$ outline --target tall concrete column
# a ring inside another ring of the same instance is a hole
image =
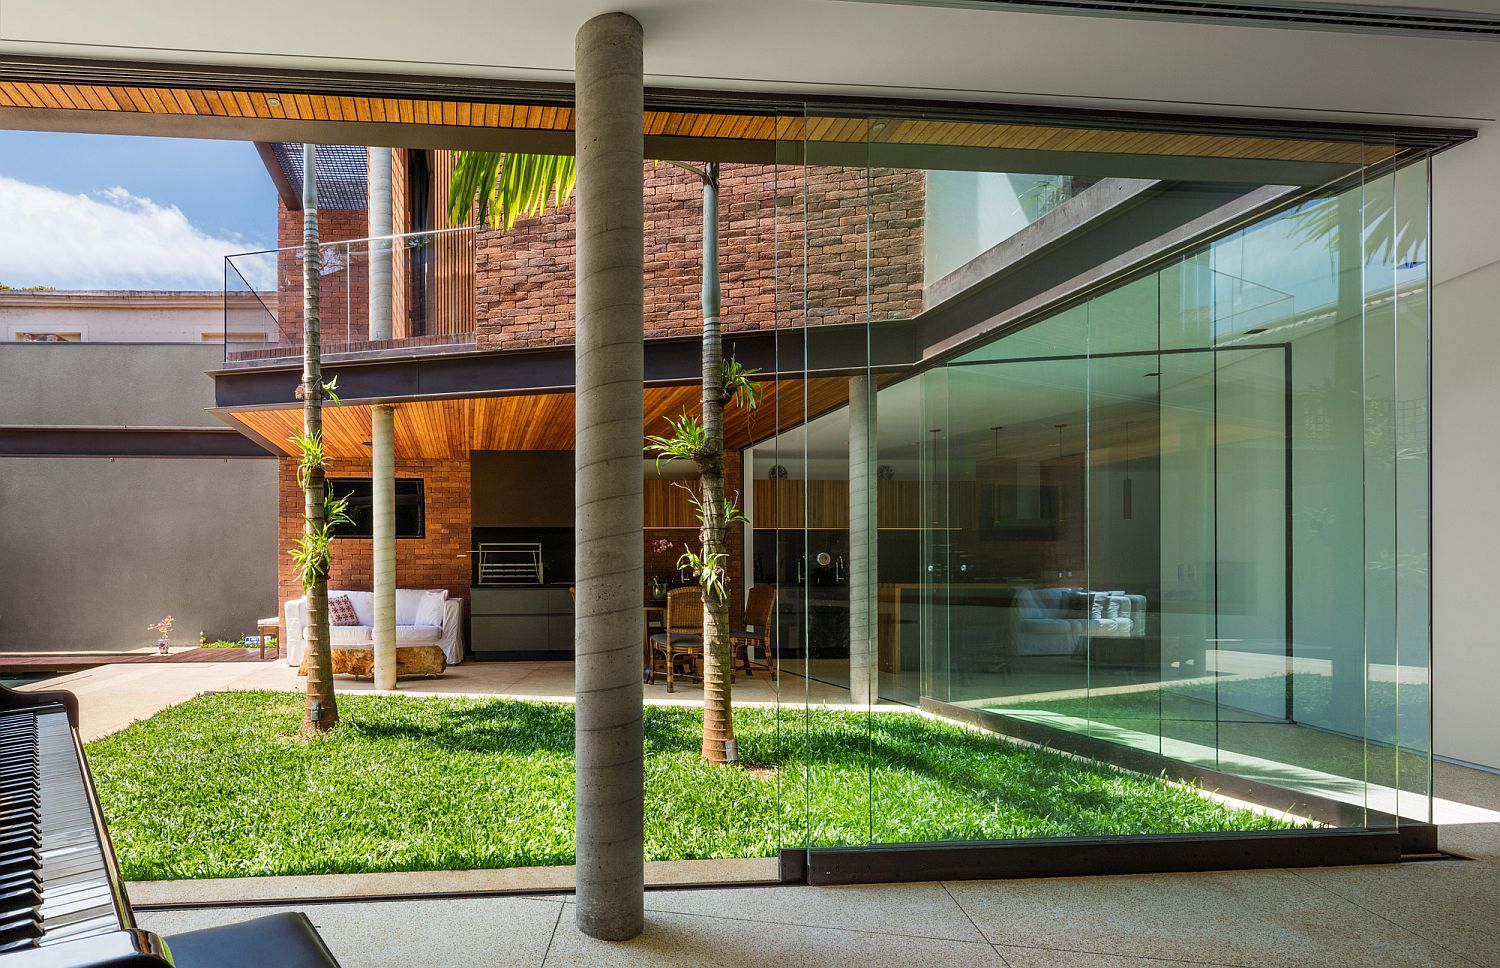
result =
[[[641,25],[629,15],[614,12],[588,20],[576,35],[576,140],[577,168],[576,277],[576,756],[577,926],[586,934],[607,941],[636,937],[644,927],[642,663],[644,570],[643,519],[643,81]]]
[[[848,576],[849,589],[850,685],[851,701],[857,704],[875,704],[878,700],[878,590],[877,543],[878,509],[876,397],[874,382],[866,375],[849,378],[849,528],[850,556]]]
[[[373,644],[375,687],[382,689],[396,688],[396,586],[394,406],[378,404],[372,408],[371,456],[374,619]],[[392,307],[392,251],[389,237],[393,230],[391,187],[391,148],[370,148],[368,152],[368,191],[369,335],[372,340],[390,339],[393,334]]]

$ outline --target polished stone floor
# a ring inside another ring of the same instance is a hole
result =
[[[1446,825],[1440,843],[1455,858],[1371,867],[937,883],[850,888],[773,887],[650,891],[646,934],[633,942],[614,944],[592,941],[573,928],[573,908],[567,895],[297,904],[323,932],[346,968],[391,968],[417,965],[618,966],[1009,966],[1013,968],[1163,968],[1176,964],[1243,966],[1247,968],[1402,968],[1406,966],[1500,966],[1500,776],[1438,764],[1436,785],[1441,796],[1470,806],[1475,822]],[[145,912],[143,927],[166,933],[256,916],[275,908],[198,907]]]

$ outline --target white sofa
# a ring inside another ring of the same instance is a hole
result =
[[[449,665],[458,665],[463,659],[462,626],[462,599],[448,597],[445,590],[424,590],[398,589],[396,593],[396,647],[434,645],[441,648]],[[330,589],[329,596],[345,595],[350,599],[360,623],[353,626],[329,626],[332,648],[373,648],[374,605],[372,592]],[[284,603],[284,653],[289,665],[299,666],[307,646],[307,601],[306,596]]]

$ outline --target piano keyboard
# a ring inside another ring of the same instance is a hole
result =
[[[64,941],[124,928],[116,908],[109,870],[74,737],[66,713],[58,707],[0,715],[0,823],[4,823],[0,845],[0,952]]]

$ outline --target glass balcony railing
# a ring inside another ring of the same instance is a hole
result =
[[[475,344],[475,228],[461,228],[327,242],[319,244],[320,298],[319,317],[322,354],[327,355],[404,347],[463,347]],[[304,331],[303,250],[301,246],[236,254],[225,258],[225,301],[237,307],[224,318],[227,362],[301,356]],[[390,338],[372,339],[371,294],[384,288],[382,263],[389,265]]]

